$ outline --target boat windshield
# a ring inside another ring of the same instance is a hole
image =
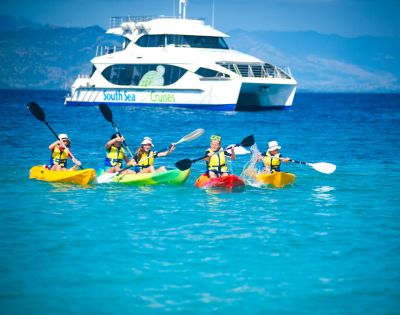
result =
[[[222,37],[206,36],[182,35],[176,35],[160,34],[158,35],[145,35],[139,38],[136,43],[138,46],[145,47],[164,47],[168,45],[173,45],[177,47],[205,48],[218,49],[230,49]]]

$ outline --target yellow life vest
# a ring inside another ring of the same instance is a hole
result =
[[[209,161],[206,162],[208,171],[212,170],[216,170],[220,173],[225,172],[229,171],[228,170],[226,163],[225,154],[223,149],[221,148],[219,151],[210,157]],[[214,153],[215,152],[210,149],[206,150],[206,154],[210,153]]]
[[[107,152],[107,155],[105,161],[105,166],[117,166],[121,167],[122,166],[122,162],[125,156],[125,150],[123,147],[117,148],[113,144]]]
[[[280,155],[281,154],[277,154],[273,156],[272,157],[268,151],[263,159],[263,162],[266,170],[268,170],[272,173],[273,172],[280,172],[280,170],[281,160],[279,159]]]
[[[56,146],[55,146],[52,152],[50,164],[53,165],[59,165],[63,167],[65,167],[67,163],[68,157],[69,156],[68,153],[69,151],[63,148],[61,151],[58,145]]]
[[[142,169],[144,169],[150,166],[153,166],[154,164],[154,157],[156,157],[157,156],[154,151],[150,151],[146,154],[145,152],[139,159],[138,155],[136,158],[137,158],[137,165]]]

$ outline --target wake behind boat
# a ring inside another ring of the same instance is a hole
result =
[[[103,102],[112,105],[143,106],[165,106],[186,107],[219,110],[258,110],[291,107],[296,90],[297,83],[293,78],[288,68],[286,70],[230,48],[224,40],[229,36],[205,24],[203,20],[195,19],[186,19],[186,1],[180,1],[180,12],[184,12],[178,17],[112,17],[107,33],[120,36],[124,43],[119,47],[98,47],[96,57],[92,59],[93,68],[91,76],[79,76],[71,87],[71,94],[65,98],[65,104],[69,106],[97,105]]]

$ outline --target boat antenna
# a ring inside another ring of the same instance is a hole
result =
[[[214,28],[214,23],[215,9],[215,1],[213,0],[212,3],[212,28]]]
[[[186,10],[187,0],[179,0],[179,18],[181,18],[185,19],[186,17]]]

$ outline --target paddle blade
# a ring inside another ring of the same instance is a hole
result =
[[[45,114],[41,107],[35,102],[29,102],[31,103],[27,104],[27,109],[39,120],[43,122],[45,122]]]
[[[107,104],[103,103],[102,103],[98,105],[98,106],[105,119],[109,122],[113,123],[113,116],[111,111]]]
[[[99,184],[108,183],[112,181],[112,179],[119,173],[103,173],[103,174],[97,177],[97,183]]]
[[[195,139],[201,136],[205,131],[206,130],[199,128],[201,129],[198,129],[185,136],[182,138],[177,142],[174,144],[178,144],[185,141],[190,141]]]
[[[242,140],[242,142],[238,145],[236,146],[240,146],[247,147],[252,146],[255,142],[254,136],[253,135],[249,135],[251,136],[248,136]]]
[[[320,162],[318,163],[309,163],[308,165],[310,166],[317,171],[322,173],[329,174],[333,173],[336,169],[336,165],[330,163]]]
[[[237,146],[237,147],[234,145],[230,145],[232,146],[228,146],[231,147],[227,150],[230,154],[232,150],[232,147],[234,147],[234,151],[236,155],[242,155],[252,153],[245,148],[241,146]]]
[[[192,161],[189,159],[184,159],[182,160],[181,160],[175,163],[175,165],[178,169],[182,171],[186,170],[190,168],[192,164]]]

